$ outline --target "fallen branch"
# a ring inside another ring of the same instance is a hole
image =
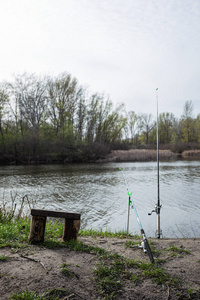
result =
[[[45,269],[46,273],[47,271],[43,263],[39,260],[37,260],[33,258],[31,258],[27,256],[21,254],[20,256],[23,258],[27,259],[31,261],[33,261],[37,263],[41,264],[41,266]]]
[[[76,300],[78,296],[78,299],[83,299],[83,298],[74,292],[73,293],[69,295],[65,298],[64,299],[64,300],[68,300],[75,299],[74,296],[76,297]]]
[[[170,287],[168,287],[167,296],[166,300],[169,300],[170,298]]]

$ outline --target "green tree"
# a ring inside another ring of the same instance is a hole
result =
[[[192,101],[186,101],[185,105],[184,106],[184,111],[180,121],[181,127],[181,141],[185,143],[193,142],[194,140],[194,127],[193,110],[193,105]]]
[[[122,140],[123,136],[123,131],[125,128],[127,124],[127,119],[124,115],[124,104],[120,105],[115,109],[110,112],[107,116],[103,123],[103,131],[102,129],[103,139],[104,143],[108,144],[112,144],[118,141],[119,142]]]
[[[175,122],[175,118],[174,114],[168,112],[166,113],[161,113],[159,116],[159,140],[160,144],[169,144],[172,140],[173,129]]]
[[[200,114],[198,114],[196,119],[195,120],[195,126],[196,140],[197,143],[200,143]]]
[[[49,115],[51,123],[57,135],[61,135],[63,140],[67,135],[73,135],[74,133],[75,114],[79,100],[82,95],[82,87],[79,87],[78,84],[77,79],[72,77],[70,74],[64,73],[49,81],[48,89],[49,95]]]
[[[111,144],[122,138],[123,132],[124,127],[125,129],[127,119],[123,115],[124,105],[120,105],[115,109],[113,109],[113,104],[108,98],[105,102],[103,95],[95,94],[91,97],[88,107],[87,116],[87,130],[86,137],[88,144],[94,143]]]
[[[173,124],[173,125],[171,129],[171,144],[175,145],[178,142],[180,142],[181,126],[181,125],[178,119],[176,117]]]

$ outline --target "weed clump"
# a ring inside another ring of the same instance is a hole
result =
[[[63,299],[63,297],[65,297],[71,294],[70,292],[64,289],[60,289],[54,288],[50,290],[48,290],[46,291],[41,294],[39,294],[35,292],[28,291],[28,290],[17,293],[15,293],[11,296],[10,300],[56,300]]]

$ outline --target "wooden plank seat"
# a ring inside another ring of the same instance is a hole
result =
[[[32,216],[31,220],[30,233],[28,239],[32,244],[40,243],[44,241],[45,228],[46,222],[46,217],[64,218],[65,220],[64,228],[62,237],[63,241],[68,241],[72,239],[76,240],[78,235],[78,232],[80,228],[80,222],[81,214],[77,213],[66,212],[60,211],[45,210],[37,209],[31,209],[31,216]]]

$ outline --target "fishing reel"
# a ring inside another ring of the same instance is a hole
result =
[[[158,214],[159,210],[161,209],[162,205],[160,206],[159,207],[156,203],[154,209],[155,210],[153,210],[149,213],[147,214],[150,215],[154,212]]]

